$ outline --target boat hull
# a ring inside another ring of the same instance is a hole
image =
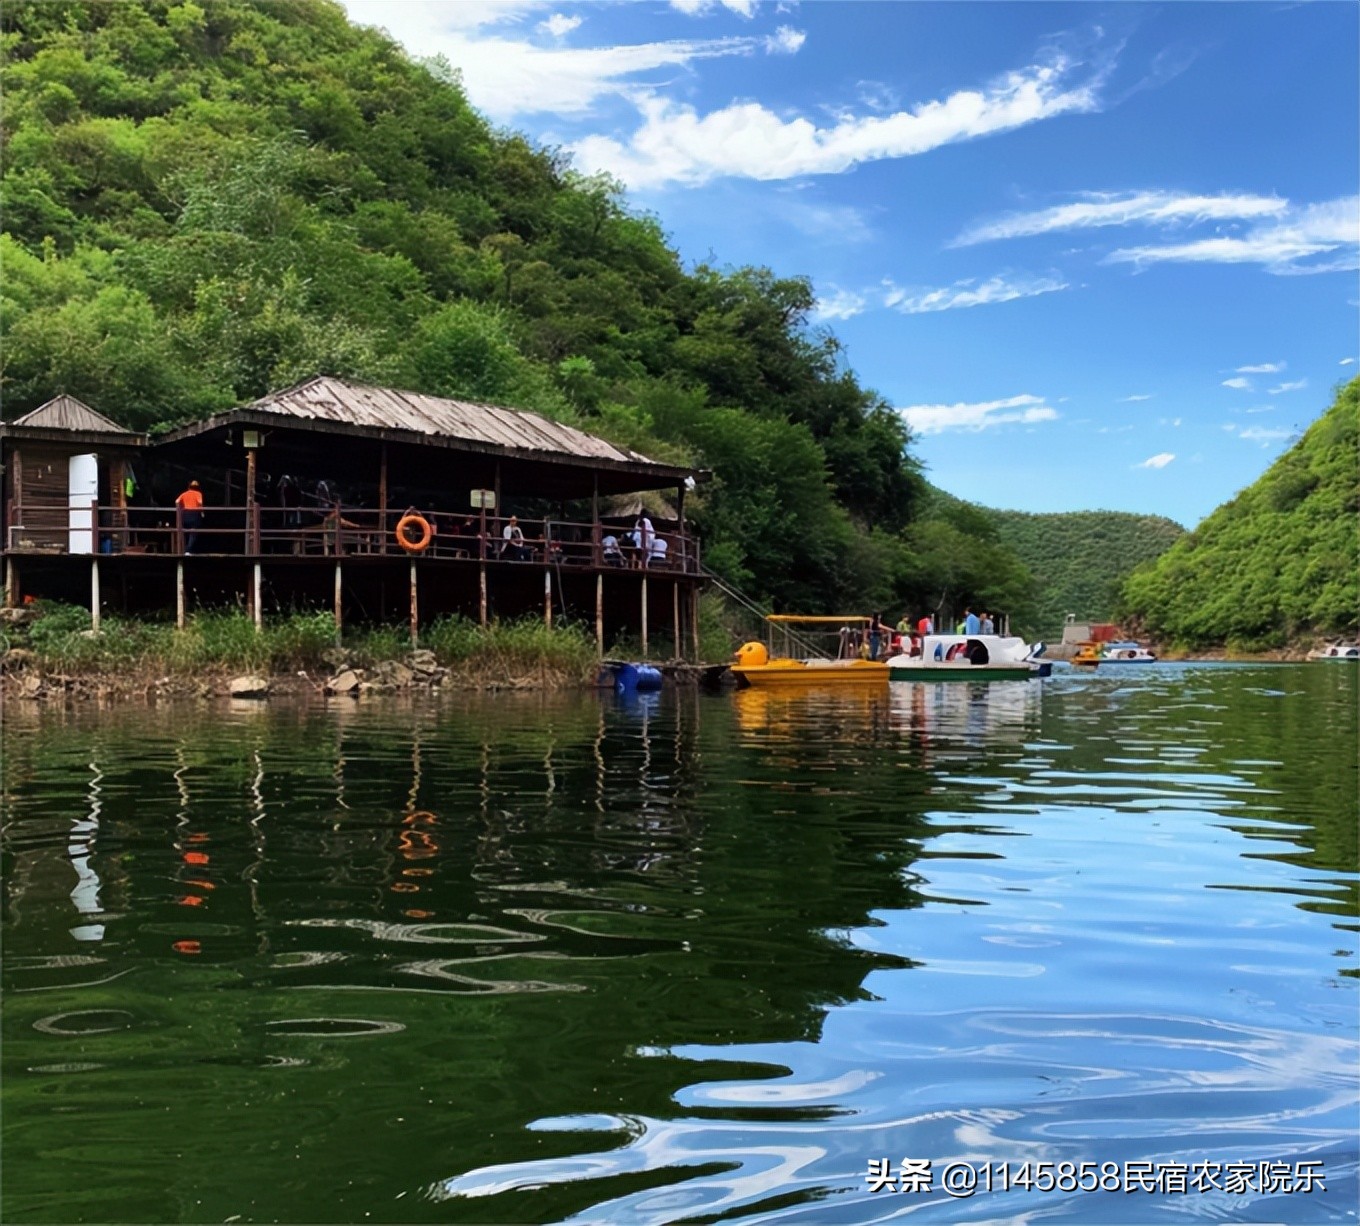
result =
[[[1040,676],[1039,670],[1028,665],[1006,666],[980,666],[943,664],[910,667],[890,668],[889,673],[890,680],[928,683],[954,681],[968,682],[1023,681]]]
[[[810,665],[802,661],[777,659],[763,665],[733,666],[730,671],[742,685],[764,687],[831,687],[873,685],[882,685],[888,680],[888,668],[884,662],[862,661],[830,662],[823,665]]]

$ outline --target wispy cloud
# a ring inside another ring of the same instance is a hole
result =
[[[579,16],[569,16],[559,13],[554,13],[547,19],[539,23],[536,28],[556,38],[560,38],[574,30],[582,24],[584,19]]]
[[[1277,363],[1264,363],[1256,365],[1249,365],[1236,368],[1236,374],[1262,374],[1282,372],[1286,366],[1285,362]]]
[[[868,301],[864,295],[856,292],[836,289],[831,292],[829,296],[818,299],[812,313],[813,321],[845,320],[862,313],[869,306]]]
[[[1106,263],[1130,263],[1140,267],[1167,262],[1191,263],[1258,264],[1275,275],[1301,275],[1360,269],[1360,197],[1350,197],[1289,210],[1287,214],[1266,223],[1253,225],[1241,236],[1222,235],[1186,242],[1164,245],[1147,245],[1116,250],[1105,258]]]
[[[1119,403],[1134,403],[1146,401],[1153,398],[1153,394],[1137,394],[1123,397]]]
[[[1270,395],[1275,395],[1303,389],[1308,386],[1308,380],[1305,378],[1295,381],[1282,382],[1275,387],[1268,389]]]
[[[911,429],[921,434],[932,434],[955,430],[978,431],[1008,424],[1030,424],[1056,420],[1060,415],[1041,398],[1027,393],[1005,399],[987,402],[907,406],[897,410]]]
[[[1085,193],[1076,201],[1036,211],[1013,214],[972,226],[952,242],[952,246],[965,246],[985,242],[1063,231],[1111,226],[1186,224],[1211,220],[1239,220],[1281,215],[1289,208],[1286,199],[1245,194],[1174,194],[1163,190],[1119,193]]]
[[[417,56],[444,57],[458,69],[471,102],[499,121],[537,112],[574,117],[585,115],[605,96],[632,95],[646,84],[642,75],[664,68],[684,68],[702,60],[796,50],[794,35],[746,36],[701,40],[678,40],[584,48],[540,45],[517,35],[526,16],[552,8],[551,3],[534,0],[461,0],[453,4],[395,3],[390,0],[343,0],[350,18],[358,23],[381,26]],[[537,30],[557,39],[580,20],[557,13],[538,23]]]
[[[831,126],[821,127],[805,117],[780,115],[756,102],[736,103],[702,115],[690,106],[654,95],[638,98],[643,124],[625,139],[592,134],[569,147],[585,171],[608,171],[636,188],[673,184],[697,185],[725,175],[775,181],[804,175],[837,174],[867,162],[918,155],[949,144],[1012,130],[1055,116],[1098,109],[1099,73],[1074,82],[1078,64],[1056,54],[1051,60],[1011,72],[982,88],[960,90],[941,99],[889,114],[843,115]]]
[[[1249,427],[1239,432],[1238,436],[1241,440],[1260,442],[1264,444],[1289,438],[1293,433],[1290,429],[1258,427]]]
[[[806,33],[787,26],[779,26],[773,35],[767,36],[764,40],[764,45],[767,51],[777,54],[792,54],[797,52],[803,45],[806,40]]]
[[[1067,289],[1069,284],[1056,276],[1034,278],[997,275],[979,283],[974,279],[961,280],[948,287],[925,290],[907,290],[887,282],[884,305],[905,314],[920,314],[1006,302]]]
[[[754,15],[756,8],[755,0],[670,0],[670,7],[689,16],[697,16],[715,8],[721,7],[746,18],[750,18]]]
[[[1277,406],[1270,404],[1263,404],[1244,408],[1240,411],[1245,414],[1252,415],[1275,411]]]
[[[1340,360],[1340,365],[1351,365],[1356,363],[1356,358],[1352,357],[1348,357]]]
[[[1177,455],[1164,452],[1154,455],[1134,466],[1138,468],[1151,469],[1162,469],[1174,461]]]
[[[1221,386],[1236,390],[1251,390],[1253,386],[1250,380],[1244,377],[1238,376],[1223,381]]]

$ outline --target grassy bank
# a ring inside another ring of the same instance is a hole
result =
[[[154,687],[214,692],[234,675],[250,674],[273,678],[297,678],[315,684],[344,669],[367,670],[410,663],[415,655],[406,630],[386,627],[348,629],[338,644],[330,613],[302,612],[268,618],[261,630],[241,611],[203,612],[192,616],[182,631],[167,623],[112,617],[102,618],[99,632],[93,631],[88,611],[76,606],[38,605],[31,624],[6,627],[5,675],[7,680],[44,675],[79,680],[100,692],[149,690]],[[420,677],[470,688],[521,686],[559,687],[589,683],[595,676],[597,664],[594,640],[573,626],[550,629],[533,619],[480,626],[463,618],[440,618],[420,633],[419,654],[438,668],[421,670]]]

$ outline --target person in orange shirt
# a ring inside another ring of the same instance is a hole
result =
[[[199,484],[196,480],[191,480],[186,489],[176,498],[176,505],[180,512],[180,521],[184,534],[184,551],[188,554],[194,553],[198,530],[201,526],[203,514],[203,498]]]

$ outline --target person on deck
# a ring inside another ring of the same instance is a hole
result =
[[[925,615],[918,620],[917,625],[917,630],[918,636],[923,638],[934,633],[934,627],[933,620],[929,615]]]
[[[966,608],[962,632],[967,635],[977,635],[980,631],[981,624],[979,619],[976,614],[972,612],[971,608]]]
[[[603,558],[606,565],[621,568],[625,566],[625,560],[616,535],[611,534],[603,536],[602,545]]]
[[[668,543],[663,537],[658,535],[653,537],[650,549],[646,559],[646,566],[650,568],[654,566],[665,566],[667,561]]]
[[[984,612],[982,616],[980,633],[984,635],[991,635],[995,634],[995,624],[994,620],[989,612]]]
[[[501,549],[501,557],[505,559],[521,561],[527,560],[529,553],[523,533],[518,524],[517,517],[512,515],[502,532],[503,542]]]
[[[180,522],[184,535],[183,549],[186,554],[196,553],[197,533],[201,526],[203,515],[202,509],[204,500],[198,480],[191,480],[186,488],[176,499]]]

